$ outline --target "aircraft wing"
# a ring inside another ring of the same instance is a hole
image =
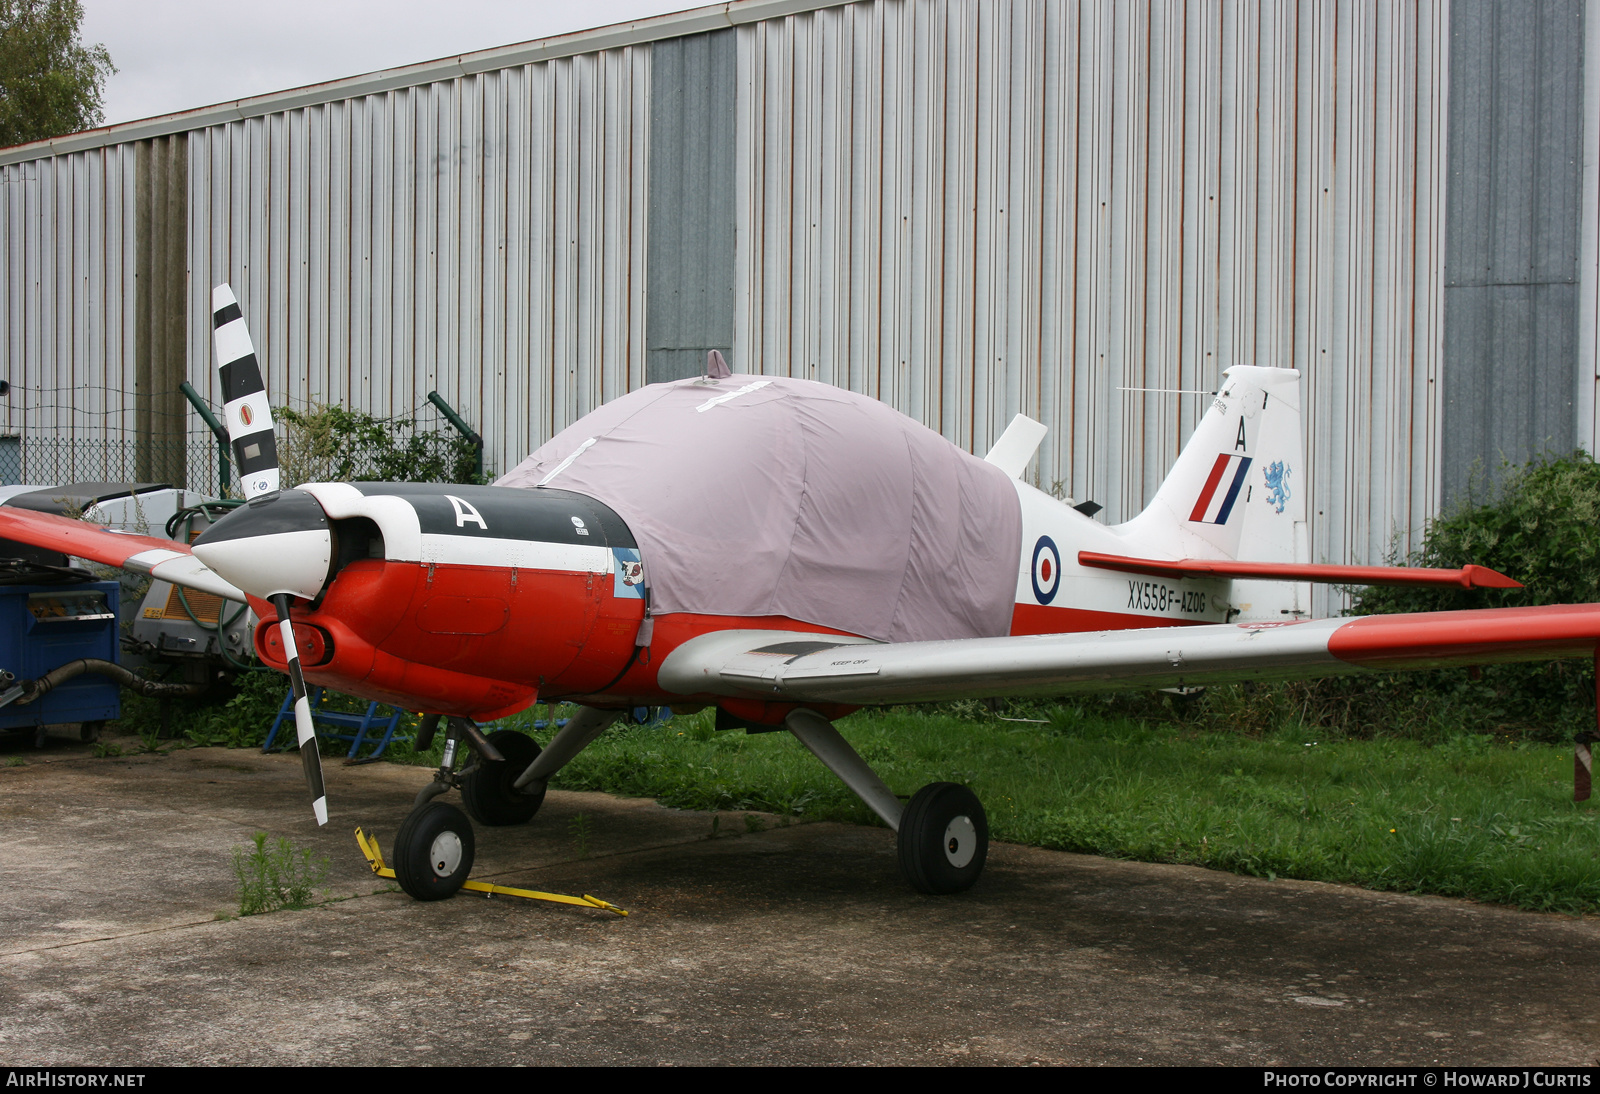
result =
[[[1296,622],[1212,625],[892,644],[809,633],[729,630],[692,639],[672,652],[661,664],[657,680],[670,691],[782,702],[820,702],[866,705],[1005,696],[1048,696],[1080,691],[1162,688],[1254,680],[1275,680],[1506,662],[1595,657],[1600,638],[1600,603],[1359,617]]]
[[[59,515],[0,505],[0,537],[151,576],[167,582],[245,603],[246,594],[198,562],[186,545],[167,539],[119,531]]]

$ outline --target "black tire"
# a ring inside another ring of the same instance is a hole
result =
[[[924,787],[911,799],[902,816],[898,837],[898,857],[905,879],[918,891],[930,894],[953,894],[970,888],[982,873],[986,859],[988,839],[987,817],[977,796],[967,787],[952,783],[934,783]]]
[[[454,896],[468,878],[475,855],[475,840],[470,821],[458,808],[443,802],[429,802],[409,814],[396,835],[393,858],[396,878],[405,892],[420,901],[440,900]]]
[[[506,826],[527,823],[542,806],[545,791],[542,786],[529,795],[514,789],[514,782],[541,752],[539,747],[528,735],[512,730],[498,730],[486,738],[505,758],[505,762],[491,762],[480,758],[477,770],[462,778],[460,788],[462,802],[469,815],[479,823],[488,826]]]

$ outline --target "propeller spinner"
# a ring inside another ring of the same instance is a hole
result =
[[[193,543],[194,555],[219,574],[233,574],[238,588],[272,602],[276,610],[291,683],[299,750],[318,825],[328,822],[326,796],[319,749],[290,618],[290,605],[294,595],[312,599],[322,590],[331,560],[331,539],[327,519],[313,497],[296,491],[280,492],[280,473],[271,412],[254,347],[236,298],[228,284],[214,287],[212,300],[214,336],[226,422],[247,503]]]

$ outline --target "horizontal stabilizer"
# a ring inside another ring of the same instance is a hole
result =
[[[1081,551],[1077,559],[1081,566],[1168,577],[1214,577],[1316,582],[1350,585],[1448,586],[1466,588],[1522,588],[1522,584],[1487,567],[1469,564],[1459,569],[1412,567],[1355,566],[1200,559],[1158,560]]]

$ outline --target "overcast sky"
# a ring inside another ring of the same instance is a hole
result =
[[[84,0],[83,42],[106,45],[119,72],[107,81],[105,104],[106,123],[114,124],[463,53],[703,6],[692,0],[502,0],[273,0],[269,3],[201,3],[190,0]]]

